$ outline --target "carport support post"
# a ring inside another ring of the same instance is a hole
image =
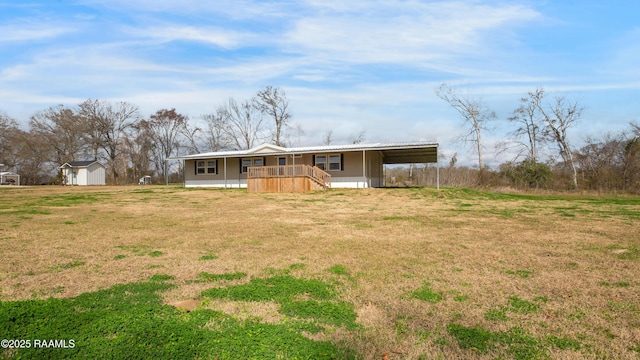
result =
[[[366,174],[366,161],[365,150],[363,150],[362,155],[362,168],[363,184],[363,188],[366,188],[366,181],[367,183]]]
[[[227,186],[227,159],[225,156],[224,161],[224,187],[226,190]]]
[[[165,173],[165,177],[166,187],[168,187],[168,170],[167,172],[168,166],[168,159],[165,159],[165,162],[164,167],[165,167],[164,171]]]
[[[440,189],[440,171],[439,162],[436,162],[437,166],[436,164],[437,181],[437,189]]]

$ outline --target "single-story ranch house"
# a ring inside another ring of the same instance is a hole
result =
[[[213,152],[189,155],[176,158],[184,161],[184,187],[219,187],[230,188],[247,187],[254,191],[299,191],[332,188],[367,188],[384,186],[383,168],[385,164],[437,163],[438,143],[408,142],[406,143],[386,143],[335,145],[285,148],[269,144],[265,144],[246,150]]]
[[[61,166],[63,185],[78,185],[82,186],[91,185],[105,185],[105,166],[99,162],[94,160],[95,161],[75,161],[66,163]]]

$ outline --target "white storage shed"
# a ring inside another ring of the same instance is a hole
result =
[[[94,185],[106,185],[105,176],[105,166],[97,161],[75,161],[63,164],[60,168],[62,170],[63,182],[64,185],[77,185],[81,186]]]

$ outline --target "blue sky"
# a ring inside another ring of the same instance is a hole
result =
[[[551,95],[564,95],[586,106],[580,126],[572,130],[572,142],[578,147],[585,136],[628,128],[628,123],[640,119],[640,20],[640,3],[636,1],[488,1],[306,0],[260,1],[142,0],[16,1],[0,0],[0,110],[24,124],[32,114],[55,104],[75,105],[88,98],[130,102],[140,107],[143,117],[163,108],[173,108],[195,120],[203,114],[213,112],[226,98],[246,99],[267,85],[280,87],[287,92],[294,121],[306,131],[297,145],[319,145],[326,130],[334,130],[335,143],[343,143],[364,130],[366,142],[426,140],[439,142],[446,156],[458,151],[461,162],[472,164],[475,158],[472,150],[452,141],[460,132],[460,121],[456,113],[434,93],[442,81],[458,85],[496,111],[498,118],[491,126],[492,132],[486,135],[486,161],[493,165],[509,159],[507,154],[495,155],[494,147],[510,129],[507,119],[523,95],[541,85]]]

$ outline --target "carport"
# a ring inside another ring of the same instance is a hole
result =
[[[413,145],[406,148],[397,148],[381,150],[382,158],[383,156],[384,173],[386,173],[386,165],[413,164],[419,164],[438,163],[438,144],[430,144],[426,146],[419,146]],[[438,190],[439,188],[439,166],[437,166],[436,171],[437,177],[436,182]]]
[[[20,185],[20,175],[16,173],[10,172],[0,172],[0,185]]]

